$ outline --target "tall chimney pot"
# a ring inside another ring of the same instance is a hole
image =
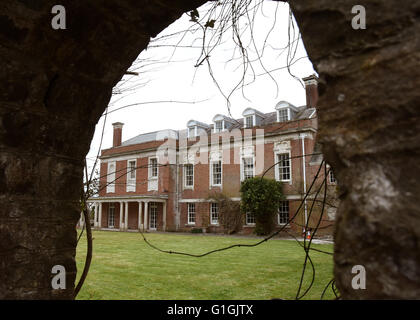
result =
[[[306,96],[306,104],[308,108],[316,108],[318,100],[318,78],[314,73],[313,75],[303,78],[304,84],[305,82]]]
[[[122,128],[124,124],[125,123],[118,122],[116,122],[112,124],[113,126],[113,147],[117,147],[121,145],[122,141]]]

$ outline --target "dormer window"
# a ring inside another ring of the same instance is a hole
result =
[[[289,108],[286,108],[278,110],[278,122],[285,122],[290,120],[289,116],[290,110]]]
[[[226,130],[229,130],[234,122],[234,120],[221,114],[217,114],[213,117],[212,122],[213,120],[213,133],[217,133],[222,132]]]
[[[299,111],[300,110],[293,105],[286,101],[281,101],[276,105],[275,109],[277,110],[277,122],[286,122],[291,120],[295,118]]]
[[[219,121],[215,121],[215,132],[221,132],[223,129],[223,120],[217,120]]]
[[[264,120],[266,116],[265,114],[253,108],[247,108],[243,111],[242,115],[244,118],[244,127],[247,128],[251,128],[255,126],[259,126],[262,125]]]
[[[187,132],[188,136],[187,136],[189,139],[194,138],[201,135],[205,134],[209,127],[207,124],[194,120],[190,120],[187,124],[188,131]]]
[[[245,126],[246,128],[250,128],[254,126],[254,116],[252,115],[250,116],[245,117]]]
[[[196,136],[195,131],[196,133],[196,127],[192,127],[188,128],[188,138],[192,138]]]

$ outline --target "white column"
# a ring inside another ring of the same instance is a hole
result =
[[[145,204],[144,215],[144,220],[143,231],[144,229],[148,230],[148,203],[146,200]]]
[[[138,201],[139,210],[138,211],[138,229],[141,230],[142,228],[143,223],[142,222],[142,202],[140,201]]]
[[[120,218],[119,216],[120,225],[119,230],[122,231],[123,229],[123,224],[122,220],[123,216],[123,202],[119,202],[120,206]]]
[[[97,227],[97,223],[98,211],[98,207],[96,201],[94,204],[94,227]]]
[[[125,202],[125,212],[124,227],[125,230],[128,230],[128,202]]]
[[[166,231],[166,202],[167,201],[163,202],[163,231]]]
[[[99,210],[98,209],[99,214],[98,224],[99,230],[102,226],[102,202],[99,202],[99,206],[98,204]]]

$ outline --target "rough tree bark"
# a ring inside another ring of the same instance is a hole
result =
[[[299,24],[307,51],[323,83],[319,104],[319,138],[323,145],[326,159],[333,167],[338,178],[342,200],[337,216],[335,238],[334,272],[338,287],[343,297],[351,299],[394,298],[420,298],[420,209],[419,202],[420,109],[420,2],[416,0],[399,1],[395,0],[379,1],[322,0],[314,1],[291,1],[293,11]],[[366,7],[367,25],[366,30],[353,30],[351,26],[352,15],[351,10],[356,3]],[[354,274],[350,272],[354,265],[363,265],[366,270],[366,290],[353,290],[351,283]]]
[[[75,263],[76,223],[80,215],[78,201],[80,195],[84,157],[88,150],[95,126],[109,100],[112,88],[153,36],[179,17],[185,11],[201,5],[205,0],[145,0],[93,1],[77,0],[66,2],[68,30],[51,29],[51,9],[55,1],[4,0],[0,5],[0,65],[1,69],[0,120],[0,299],[11,298],[69,299],[73,297],[76,268]],[[338,215],[336,237],[335,274],[338,286],[344,298],[412,298],[420,296],[420,227],[420,217],[417,196],[420,190],[418,181],[419,125],[419,51],[419,5],[417,0],[358,1],[367,8],[367,30],[351,30],[351,9],[355,2],[348,0],[326,0],[312,1],[296,0],[291,1],[308,53],[324,83],[319,105],[320,134],[328,162],[332,164],[339,179],[343,200]],[[367,272],[367,290],[351,290],[351,267],[357,264],[365,265]],[[51,268],[57,264],[64,265],[67,271],[67,290],[51,290]]]
[[[110,98],[112,87],[117,83],[136,57],[147,45],[151,36],[155,35],[181,16],[184,12],[200,5],[205,1],[195,0],[170,0],[150,1],[144,0],[94,1],[76,0],[65,2],[67,21],[67,30],[54,30],[51,26],[51,8],[58,2],[48,1],[5,0],[0,3],[0,79],[1,86],[0,110],[0,299],[72,299],[76,273],[75,256],[76,234],[75,226],[80,216],[78,201],[80,197],[84,158],[89,149],[95,126]],[[54,265],[63,265],[67,272],[67,290],[53,290],[51,286],[51,270]]]

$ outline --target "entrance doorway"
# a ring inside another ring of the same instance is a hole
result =
[[[149,210],[150,222],[149,226],[150,230],[156,230],[157,228],[157,204],[155,203],[151,203],[150,206]]]

